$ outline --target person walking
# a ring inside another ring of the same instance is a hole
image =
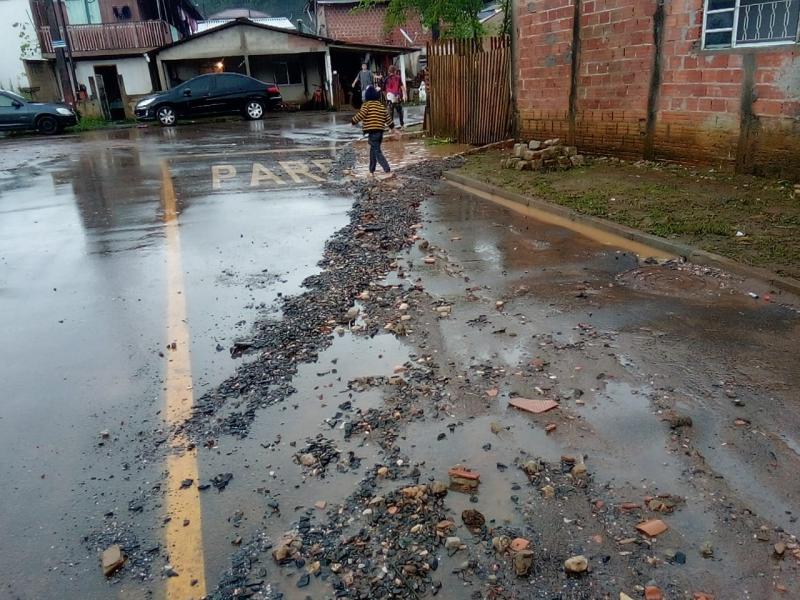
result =
[[[367,135],[370,150],[369,159],[369,174],[374,174],[378,163],[388,175],[391,170],[389,164],[382,152],[381,147],[386,126],[394,130],[394,124],[385,107],[379,100],[379,93],[373,85],[366,87],[363,106],[352,119],[353,127],[361,121],[363,133]]]
[[[359,83],[361,88],[362,102],[364,102],[367,88],[374,85],[374,78],[373,74],[369,69],[367,63],[362,63],[362,70],[358,74],[352,83],[352,87],[355,88],[356,84]]]
[[[393,123],[395,110],[399,114],[400,129],[404,129],[404,117],[402,103],[405,92],[401,76],[398,69],[393,65],[389,67],[389,73],[385,85],[388,108],[389,115]]]

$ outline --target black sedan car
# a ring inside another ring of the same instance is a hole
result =
[[[76,125],[78,121],[76,113],[66,105],[58,103],[47,103],[33,102],[12,92],[0,90],[0,131],[25,130],[36,130],[44,134],[53,134],[60,133],[66,127]]]
[[[202,75],[189,80],[167,91],[144,99],[137,103],[135,110],[136,118],[142,120],[157,120],[161,125],[168,126],[174,125],[179,117],[188,117],[208,115],[240,114],[249,119],[262,119],[267,109],[273,109],[283,101],[277,85],[263,82],[248,76],[234,73],[219,73]]]

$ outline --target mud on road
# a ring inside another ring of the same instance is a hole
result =
[[[798,592],[795,482],[786,480],[800,465],[791,441],[798,374],[786,352],[799,321],[791,306],[753,301],[734,277],[672,261],[658,263],[520,216],[442,186],[437,176],[454,161],[433,161],[407,169],[388,183],[350,185],[355,200],[348,225],[327,242],[320,273],[303,282],[308,291],[282,300],[278,318],[262,320],[231,352],[253,356],[228,380],[199,400],[193,416],[179,430],[200,453],[227,454],[218,467],[232,471],[231,486],[240,490],[227,507],[236,518],[253,521],[248,538],[236,533],[232,566],[209,596],[213,598],[422,598],[619,598],[784,598]],[[538,415],[509,406],[517,400],[552,400],[555,407]]]
[[[345,225],[328,240],[317,272],[271,306],[250,306],[255,325],[229,346],[216,348],[238,358],[236,373],[197,396],[186,418],[125,423],[99,442],[98,463],[117,463],[116,447],[125,442],[136,455],[117,475],[138,491],[82,529],[86,563],[110,545],[119,544],[126,560],[107,582],[108,597],[229,598],[626,598],[790,598],[799,594],[797,527],[800,458],[797,360],[794,351],[800,320],[788,297],[751,298],[747,283],[717,271],[675,261],[653,260],[483,201],[446,186],[438,176],[460,159],[432,160],[404,168],[387,182],[348,181],[355,154],[339,150],[331,171],[335,196],[354,198]],[[221,274],[221,281],[243,276],[251,285],[270,286],[272,279],[254,266],[255,274]],[[77,561],[56,578],[95,569]],[[182,347],[161,348],[168,361],[181,356]],[[187,457],[197,464],[189,475],[179,475]],[[181,553],[189,546],[200,554],[193,562]]]

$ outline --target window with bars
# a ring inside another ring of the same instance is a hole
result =
[[[708,49],[785,44],[798,42],[800,9],[800,0],[705,0],[703,28],[703,47]]]

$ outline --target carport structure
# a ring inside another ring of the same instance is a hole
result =
[[[419,49],[413,48],[345,42],[315,35],[282,29],[241,18],[160,48],[153,52],[162,89],[166,90],[197,75],[218,72],[236,72],[279,85],[285,102],[303,104],[312,101],[317,88],[325,90],[326,106],[337,108],[348,100],[344,91],[364,61],[378,68],[384,68],[395,61],[405,75],[405,55]]]

